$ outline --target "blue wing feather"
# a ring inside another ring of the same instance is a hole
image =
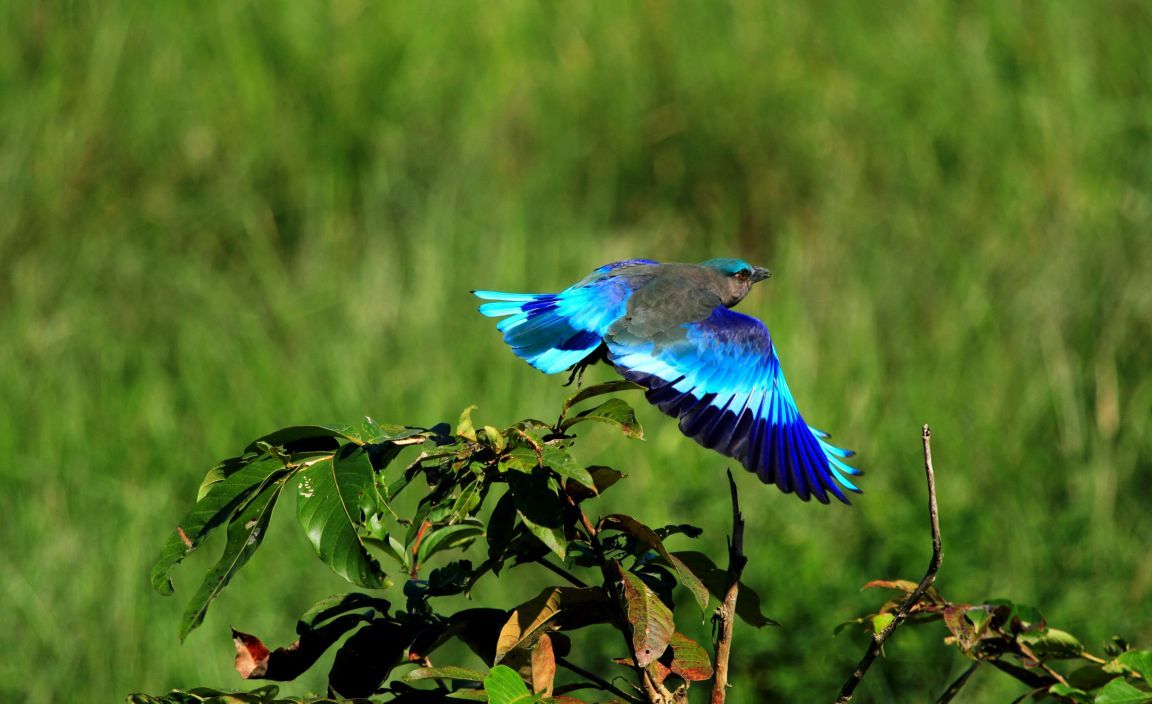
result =
[[[684,324],[681,338],[657,347],[651,340],[638,339],[619,329],[606,336],[610,358],[623,376],[648,388],[647,399],[664,412],[679,419],[681,431],[703,445],[737,459],[764,482],[776,484],[783,492],[828,503],[830,495],[845,503],[849,502],[841,488],[859,493],[859,489],[847,478],[861,473],[842,461],[853,454],[826,442],[827,434],[809,427],[800,416],[783,374],[767,330],[759,320],[719,306],[705,319]]]
[[[488,302],[479,306],[479,311],[487,317],[504,317],[496,325],[515,354],[545,373],[557,373],[571,368],[595,352],[603,342],[602,336],[609,326],[624,314],[625,306],[634,286],[620,270],[626,267],[657,263],[650,260],[637,259],[617,262],[600,267],[584,280],[560,293],[532,294],[478,290],[471,293]]]

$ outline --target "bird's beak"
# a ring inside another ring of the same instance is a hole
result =
[[[771,273],[768,269],[757,266],[753,266],[753,270],[751,280],[754,283],[767,279],[771,277]]]

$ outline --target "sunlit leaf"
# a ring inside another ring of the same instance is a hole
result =
[[[1134,650],[1121,653],[1116,659],[1119,664],[1139,674],[1145,681],[1152,682],[1152,650]]]
[[[241,511],[232,518],[227,528],[227,541],[223,555],[205,576],[200,588],[192,599],[182,619],[180,634],[181,641],[202,622],[208,607],[235,574],[250,558],[262,543],[276,502],[289,476],[284,474],[267,485],[255,497],[251,498]]]
[[[574,628],[608,619],[607,610],[610,604],[603,590],[598,587],[552,587],[544,590],[534,598],[513,609],[500,631],[495,650],[494,662],[500,662],[508,653],[517,648],[530,647],[545,629],[563,627]]]
[[[458,424],[456,428],[456,435],[466,438],[473,442],[477,442],[477,435],[471,417],[472,412],[478,408],[476,405],[470,405],[461,413]]]
[[[384,588],[389,583],[376,558],[370,554],[359,532],[365,518],[375,514],[379,508],[379,499],[370,462],[366,453],[353,446],[348,446],[333,458],[319,462],[300,473],[297,501],[297,517],[317,555],[338,574],[353,583],[369,588]]]
[[[1084,651],[1084,646],[1076,637],[1062,630],[1051,628],[1038,632],[1024,633],[1018,636],[1018,641],[1028,646],[1038,657],[1063,659],[1076,658]]]
[[[1138,689],[1133,685],[1121,678],[1117,678],[1106,684],[1098,693],[1095,700],[1095,704],[1152,704],[1152,693]]]
[[[637,664],[641,667],[645,667],[661,656],[666,649],[675,630],[672,613],[653,591],[636,575],[626,571],[623,574],[623,589],[627,618],[632,627],[632,646]]]
[[[566,417],[571,407],[583,401],[596,396],[632,390],[644,390],[643,386],[629,381],[615,380],[587,387],[566,399],[562,407],[561,418]]]
[[[484,691],[488,696],[489,704],[531,704],[537,700],[516,671],[501,665],[496,665],[483,680]]]
[[[611,425],[620,429],[626,436],[637,439],[643,439],[643,431],[635,415],[633,408],[622,399],[612,398],[593,408],[582,412],[573,417],[567,418],[561,425],[561,429],[565,431],[582,422],[589,421],[594,421]]]
[[[401,680],[409,682],[431,679],[458,680],[482,682],[486,674],[465,668],[453,666],[445,666],[443,667],[418,668],[407,672]]]

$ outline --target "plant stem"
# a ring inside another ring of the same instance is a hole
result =
[[[922,427],[922,439],[925,471],[928,488],[929,510],[933,548],[932,555],[927,571],[918,585],[898,607],[891,622],[878,633],[874,633],[868,649],[855,670],[844,684],[836,700],[836,704],[845,704],[851,701],[855,689],[860,682],[888,639],[903,622],[928,589],[934,582],[942,560],[942,547],[930,443],[931,433],[929,426],[925,423]]]
[[[721,704],[725,702],[728,684],[729,661],[740,579],[747,560],[743,552],[744,521],[739,506],[737,488],[730,468],[727,473],[732,504],[733,524],[733,533],[728,545],[729,561],[727,576],[727,588],[723,602],[718,608],[713,618],[717,625],[719,633],[715,646],[715,654],[714,681],[710,700],[711,704]]]
[[[556,664],[567,669],[576,674],[586,679],[595,686],[605,691],[608,691],[627,700],[638,704],[642,704],[643,700],[625,692],[601,677],[574,664],[563,658],[556,658]]]

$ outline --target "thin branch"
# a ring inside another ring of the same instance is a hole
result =
[[[971,664],[957,679],[953,681],[941,696],[937,700],[936,704],[949,704],[983,662],[979,660],[975,660]]]
[[[892,621],[878,633],[873,634],[868,649],[855,670],[844,684],[836,700],[836,704],[845,704],[851,701],[854,691],[881,650],[886,641],[903,622],[928,589],[934,582],[942,560],[942,547],[930,443],[931,433],[929,426],[925,424],[922,428],[922,437],[925,471],[928,488],[930,518],[933,548],[931,560],[924,576],[916,588],[904,600],[893,615]]]
[[[595,674],[578,666],[563,658],[556,658],[556,664],[567,669],[576,674],[588,680],[593,685],[602,690],[610,692],[630,702],[642,704],[643,700],[618,688],[610,682]],[[557,693],[564,693],[559,691],[562,688],[558,688]],[[566,691],[575,691],[568,688]]]
[[[536,561],[542,566],[560,576],[575,586],[583,588],[589,586],[585,582],[563,568],[554,564],[545,558],[542,558]]]
[[[732,503],[733,525],[733,533],[728,545],[729,561],[727,576],[727,587],[724,599],[713,617],[718,633],[715,649],[714,681],[710,700],[711,704],[723,704],[727,694],[729,662],[740,579],[747,560],[743,552],[744,520],[740,511],[737,488],[730,468],[727,473]]]

